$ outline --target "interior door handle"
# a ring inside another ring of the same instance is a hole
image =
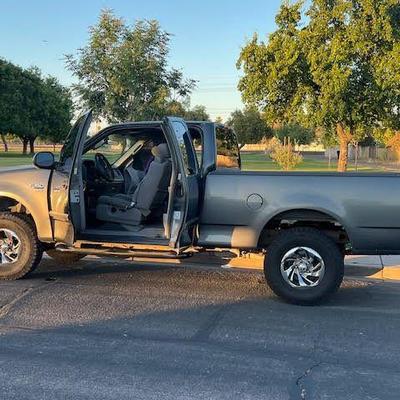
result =
[[[179,197],[183,197],[184,194],[182,182],[181,181],[177,181],[176,191],[176,195]]]

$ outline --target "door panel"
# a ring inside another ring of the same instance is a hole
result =
[[[172,216],[171,241],[170,245],[178,248],[186,246],[191,244],[193,240],[193,228],[197,223],[199,208],[199,193],[200,175],[198,165],[189,131],[185,122],[179,118],[167,117],[164,122],[170,135],[175,151],[175,155],[179,171],[177,179],[177,189],[174,197],[179,197],[179,190],[183,191],[181,200],[184,202],[182,210],[183,215],[177,214],[182,211],[174,211]]]
[[[69,217],[68,206],[69,173],[56,168],[51,177],[50,194],[50,216],[52,223],[54,239],[57,242],[61,242],[72,246],[73,240],[73,226]]]
[[[84,187],[82,173],[82,156],[84,145],[91,122],[92,118],[92,113],[90,110],[85,116],[84,120],[80,128],[78,136],[75,142],[72,164],[72,168],[69,185],[69,208],[71,219],[74,229],[75,234],[84,230],[86,223],[86,215],[84,197]]]
[[[55,170],[52,175],[51,181],[50,198],[50,216],[52,221],[54,237],[56,241],[72,245],[74,238],[74,230],[81,225],[80,219],[82,206],[84,212],[83,191],[83,185],[80,166],[76,165],[77,161],[80,157],[77,158],[78,153],[82,151],[83,146],[90,124],[92,116],[91,110],[89,112],[81,116],[74,125],[68,135],[60,155],[60,159]],[[83,194],[79,197],[80,190]]]

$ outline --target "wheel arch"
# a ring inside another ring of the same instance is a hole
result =
[[[13,198],[8,196],[0,195],[0,211],[9,211],[11,207],[19,206],[17,205],[20,204],[22,205],[19,201]]]
[[[13,195],[5,194],[0,192],[0,212],[5,211],[11,212],[17,214],[22,214],[28,217],[31,221],[35,230],[38,234],[38,236],[41,231],[41,226],[44,224],[41,224],[39,216],[28,206],[26,200],[17,195]]]
[[[271,243],[275,235],[285,229],[289,229],[293,227],[313,227],[319,230],[324,231],[337,242],[351,242],[351,235],[346,225],[338,215],[329,211],[312,208],[289,208],[291,209],[281,210],[268,219],[261,230],[258,239],[258,248],[264,248]]]

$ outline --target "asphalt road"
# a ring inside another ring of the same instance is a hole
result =
[[[400,284],[347,280],[339,294],[328,305],[316,307],[299,307],[283,303],[270,292],[258,272],[237,272],[203,268],[133,266],[126,262],[88,260],[79,262],[73,270],[44,261],[39,269],[30,279],[0,283],[0,399],[9,399],[241,399],[398,399],[400,395]]]

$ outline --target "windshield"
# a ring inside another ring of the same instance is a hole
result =
[[[94,148],[90,149],[84,154],[83,159],[94,159],[96,153],[100,153],[105,156],[111,165],[117,162],[131,149],[136,142],[136,139],[131,137],[131,136],[119,134],[112,134],[94,145]]]

